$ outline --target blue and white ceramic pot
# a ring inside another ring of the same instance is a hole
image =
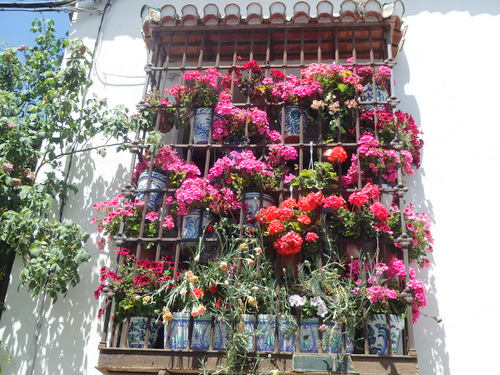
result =
[[[211,324],[212,320],[210,315],[201,315],[193,320],[193,329],[191,341],[191,349],[196,350],[209,350],[211,331]]]
[[[344,352],[348,354],[352,354],[354,350],[352,337],[350,337],[348,333],[343,331],[341,324],[333,323],[334,322],[329,322],[324,324],[327,328],[326,330],[322,335],[322,344],[323,352],[336,354]],[[343,340],[345,340],[345,351],[343,351]]]
[[[303,130],[307,127],[308,123],[308,114],[307,110],[303,109],[301,111],[300,106],[296,105],[290,105],[285,107],[283,111],[279,111],[278,110],[277,118],[278,122],[284,127],[284,138],[285,143],[298,143],[300,140],[300,129],[301,117],[302,119]],[[283,112],[285,117],[282,119]]]
[[[278,321],[278,330],[279,348],[279,352],[292,353],[296,351],[296,340],[297,336],[296,329],[296,322],[291,322],[287,320],[282,319]]]
[[[360,96],[361,101],[366,102],[374,102],[373,86],[370,84],[365,86],[364,85],[364,89]],[[383,89],[377,84],[375,89],[376,97],[376,102],[385,102],[389,98],[389,94],[387,90]],[[376,108],[379,110],[384,110],[387,106],[384,104],[378,104]],[[370,104],[365,106],[365,110],[371,110],[375,107]]]
[[[230,337],[231,332],[231,328],[228,322],[215,320],[214,325],[213,348],[215,350],[226,350]]]
[[[161,207],[164,193],[160,191],[153,191],[146,194],[142,192],[138,192],[136,197],[140,200],[144,200],[146,195],[147,195],[146,204],[147,210],[157,212]],[[149,189],[154,190],[161,190],[165,189],[167,181],[167,177],[160,173],[152,171]],[[145,190],[149,187],[147,186],[148,180],[148,172],[142,172],[138,179],[137,186],[137,190]]]
[[[164,333],[165,341],[165,347],[170,349],[179,350],[183,350],[187,349],[188,338],[189,332],[189,327],[190,317],[189,313],[173,312],[173,319],[169,323],[165,325],[165,335]]]
[[[200,238],[203,234],[203,232],[209,224],[214,222],[215,218],[213,214],[207,211],[199,209],[194,209],[189,213],[183,216],[182,229],[181,234],[183,242],[182,243],[182,248],[183,252],[189,251],[196,247],[196,240]],[[212,234],[206,234],[205,237],[208,238]],[[201,221],[201,229],[200,226],[200,219]]]
[[[302,319],[300,326],[300,351],[303,353],[318,353],[319,349],[320,340],[319,335],[319,322],[317,318],[309,318],[307,319]]]
[[[204,144],[208,143],[211,128],[214,120],[221,119],[221,117],[215,114],[213,115],[214,110],[211,108],[196,108],[194,112],[191,114],[190,121],[193,127],[193,144]]]
[[[276,315],[268,314],[259,314],[257,318],[258,320],[258,326],[256,334],[257,340],[256,339],[257,345],[256,350],[259,352],[270,352],[274,351],[275,343]]]
[[[388,341],[389,331],[386,316],[385,314],[375,314],[367,321],[369,333],[369,348],[370,354],[384,355],[388,355],[389,352],[388,347]],[[402,317],[395,315],[390,315],[390,340],[392,348],[392,354],[398,355],[402,355],[401,334],[406,322]]]
[[[152,348],[155,342],[158,330],[161,326],[161,324],[155,322],[154,318],[151,319],[149,337],[147,345],[145,345],[146,336],[148,324],[148,318],[146,317],[135,316],[130,318],[129,333],[128,331],[127,343],[129,348]]]
[[[266,194],[262,194],[262,207],[261,206],[261,193],[257,192],[247,192],[244,196],[244,206],[246,210],[245,215],[245,219],[246,223],[254,227],[258,227],[258,224],[254,222],[255,214],[261,209],[259,208],[266,208],[270,206],[274,205],[274,200],[270,195]]]

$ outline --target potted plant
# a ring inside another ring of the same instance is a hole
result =
[[[175,192],[175,197],[177,208],[177,213],[182,219],[182,238],[186,240],[191,240],[184,243],[183,248],[186,251],[192,251],[194,243],[192,240],[200,237],[200,229],[204,232],[207,227],[216,221],[215,215],[227,215],[232,216],[234,211],[241,208],[241,202],[233,191],[227,187],[223,187],[212,184],[207,178],[195,177],[186,179]]]
[[[216,185],[222,188],[228,188],[235,192],[237,198],[244,201],[248,222],[252,223],[256,211],[261,207],[265,207],[274,204],[274,199],[268,193],[279,187],[282,180],[286,182],[290,179],[286,162],[293,160],[297,157],[297,152],[293,147],[282,145],[271,145],[269,148],[269,153],[266,159],[262,160],[257,158],[251,150],[239,152],[237,151],[231,151],[228,156],[225,156],[215,161],[212,167],[209,171],[207,178]]]
[[[391,73],[391,68],[387,66],[383,65],[376,68],[369,65],[365,65],[361,66],[357,66],[356,72],[362,79],[363,91],[360,96],[360,102],[373,102],[375,97],[377,102],[382,102],[382,104],[377,104],[377,110],[381,110],[388,109],[388,105],[384,103],[389,98],[389,94]],[[363,110],[373,110],[374,106],[369,104],[363,106]]]
[[[307,258],[310,253],[317,253],[317,247],[319,236],[318,231],[318,227],[320,220],[321,209],[324,203],[324,197],[321,191],[316,192],[312,192],[298,200],[291,198],[284,200],[279,207],[273,205],[267,208],[263,208],[257,212],[256,219],[263,231],[263,235],[273,239],[273,247],[280,256],[281,267],[285,274],[296,275],[299,258],[299,252],[304,252],[303,257]]]
[[[283,129],[285,139],[285,143],[295,143],[299,141],[300,130],[307,126],[309,113],[304,108],[309,106],[320,94],[322,89],[318,79],[311,77],[299,78],[293,75],[286,75],[276,70],[272,70],[270,76],[262,79],[261,83],[257,84],[255,88],[258,96],[263,97],[267,102],[284,105],[276,112],[276,119]]]
[[[289,296],[289,305],[300,311],[301,316],[300,333],[301,352],[317,352],[320,344],[324,352],[333,353],[352,353],[354,349],[354,334],[356,329],[362,326],[366,318],[365,314],[358,299],[349,292],[355,287],[354,280],[344,277],[345,265],[328,259],[325,264],[318,263],[313,267],[309,261],[305,261],[299,269],[297,281],[286,288],[291,293],[295,293]]]
[[[213,139],[228,144],[241,144],[246,142],[257,143],[262,140],[274,142],[281,140],[281,136],[279,132],[271,130],[269,126],[269,120],[266,112],[256,107],[246,108],[237,107],[232,103],[230,90],[226,89],[220,94],[219,101],[215,107],[215,111],[220,117],[214,122],[212,133]]]
[[[198,167],[192,162],[189,163],[179,157],[177,152],[169,146],[163,146],[154,155],[149,149],[146,153],[145,157],[136,165],[133,176],[133,180],[137,182],[137,190],[143,190],[150,189],[155,190],[148,193],[145,199],[145,193],[139,192],[136,197],[141,200],[146,199],[147,207],[150,211],[158,211],[162,204],[164,193],[162,192],[167,186],[170,188],[178,188],[186,178],[192,178],[200,175],[201,173]],[[150,167],[152,161],[153,164],[150,176]]]
[[[364,183],[369,182],[375,183],[380,181],[393,187],[397,182],[397,175],[399,167],[404,175],[412,175],[420,167],[421,151],[424,142],[420,137],[421,133],[414,121],[412,116],[402,111],[379,110],[375,111],[371,110],[363,113],[360,118],[362,134],[359,140],[358,155],[354,154],[351,157],[351,164],[343,181],[344,188],[357,184],[359,173]],[[394,143],[400,150],[399,154],[393,147],[387,146]],[[358,162],[361,168],[359,171]]]
[[[184,126],[185,124],[187,112],[186,108],[177,106],[174,108],[173,103],[164,98],[157,87],[155,85],[147,94],[145,98],[146,107],[146,116],[156,129],[162,133],[168,133],[175,125]],[[149,114],[154,114],[154,116],[150,116]]]
[[[402,354],[400,350],[400,335],[404,325],[404,319],[408,310],[407,306],[411,305],[413,322],[417,321],[420,314],[420,309],[426,305],[426,290],[422,281],[416,278],[415,271],[411,266],[407,271],[403,261],[394,257],[390,263],[386,263],[356,259],[351,260],[349,266],[350,270],[349,277],[353,278],[356,286],[351,293],[359,297],[369,318],[367,322],[369,331],[370,354],[377,354],[388,355],[389,331],[388,324],[390,324],[390,341],[393,354]],[[404,283],[408,271],[409,282],[405,287]]]
[[[168,230],[174,228],[175,224],[175,218],[171,215],[161,216],[155,212],[148,212],[145,208],[145,202],[139,199],[131,200],[125,198],[124,194],[120,194],[107,201],[98,202],[92,206],[101,216],[92,217],[91,223],[97,224],[97,230],[104,238],[98,240],[99,247],[103,249],[105,245],[106,239],[111,243],[116,243],[117,239],[128,241],[132,241],[139,237],[154,238],[158,237],[160,230],[160,226]],[[119,232],[123,221],[123,233]],[[141,225],[144,221],[143,231],[141,233]],[[150,247],[153,244],[149,243]]]
[[[187,109],[190,113],[193,130],[192,142],[196,144],[203,143],[207,143],[214,116],[214,109],[219,99],[219,95],[222,91],[222,87],[219,83],[221,74],[216,68],[210,68],[205,70],[204,74],[197,70],[188,71],[183,74],[184,85],[175,85],[166,91],[173,99],[174,105]]]
[[[326,223],[328,230],[329,240],[337,241],[340,240],[342,247],[342,255],[348,259],[352,257],[357,258],[362,245],[374,240],[381,235],[390,231],[388,224],[388,218],[389,212],[382,203],[379,202],[380,190],[378,186],[370,184],[366,184],[361,190],[353,192],[348,196],[347,201],[344,198],[334,194],[326,197],[324,207],[330,209],[325,212],[326,216]]]
[[[312,104],[311,108],[321,110],[321,115],[326,125],[326,133],[327,143],[338,140],[338,138],[354,129],[353,122],[349,121],[352,116],[351,110],[359,107],[356,98],[358,93],[363,91],[362,78],[353,71],[353,68],[337,64],[313,63],[301,71],[302,76],[308,79],[318,80],[320,87],[320,95]]]
[[[240,228],[224,218],[212,227],[220,240],[220,248],[216,257],[201,261],[203,253],[202,241],[198,241],[198,246],[189,263],[189,268],[178,281],[176,286],[169,290],[165,298],[165,304],[169,309],[184,313],[194,318],[193,335],[190,349],[208,349],[210,344],[210,330],[201,329],[201,325],[209,325],[212,319],[215,325],[214,336],[212,345],[214,350],[226,350],[230,366],[236,366],[235,357],[244,356],[246,352],[256,350],[273,350],[254,345],[254,336],[260,334],[260,331],[254,331],[255,314],[274,312],[274,299],[276,291],[276,283],[273,273],[274,266],[267,260],[254,230],[247,228],[240,238]]]
[[[155,293],[169,282],[173,277],[172,262],[166,259],[158,261],[146,260],[138,260],[128,248],[121,248],[116,252],[120,257],[120,261],[115,270],[106,266],[100,269],[100,280],[101,284],[94,293],[96,300],[102,295],[106,296],[106,307],[111,301],[109,293],[113,293],[115,305],[112,318],[115,324],[127,323],[129,327],[128,332],[128,346],[132,348],[153,347],[156,337],[156,333],[161,325],[155,321],[162,311],[163,299]],[[149,342],[145,343],[146,332],[149,328]],[[99,310],[99,315],[102,315],[106,308]]]

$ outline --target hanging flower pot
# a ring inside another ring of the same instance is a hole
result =
[[[127,338],[127,344],[129,348],[152,348],[155,342],[157,330],[160,328],[160,324],[154,322],[154,319],[151,319],[149,330],[150,330],[147,344],[145,343],[149,317],[145,317],[135,316],[130,318],[129,332]]]
[[[303,109],[301,110],[300,106],[296,105],[290,105],[285,107],[283,111],[278,111],[277,115],[277,119],[280,124],[284,127],[284,139],[285,143],[298,143],[300,140],[301,121],[304,130],[308,124],[308,114],[307,110]],[[284,111],[284,119],[282,117]]]
[[[164,193],[161,191],[154,191],[147,194],[146,206],[148,210],[154,212],[158,211],[161,207],[163,201],[163,197]],[[154,190],[161,190],[165,189],[167,181],[167,177],[160,173],[153,171],[151,175],[150,184],[149,189]],[[137,190],[146,190],[148,187],[148,171],[141,173],[138,179],[137,186]],[[138,192],[136,197],[140,200],[144,200],[146,193]]]
[[[191,113],[190,122],[193,128],[193,144],[204,144],[208,143],[210,132],[213,122],[218,119],[223,119],[217,115],[213,115],[213,108],[196,108],[192,114]]]
[[[387,318],[385,314],[376,314],[368,319],[367,324],[368,324],[369,348],[370,354],[385,355],[389,354],[388,346],[389,330],[387,322]],[[392,348],[392,355],[402,355],[401,334],[405,324],[404,319],[400,316],[390,314],[390,340]]]

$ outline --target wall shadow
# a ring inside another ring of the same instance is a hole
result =
[[[450,375],[449,365],[450,357],[446,345],[446,333],[444,323],[438,324],[432,317],[439,316],[439,304],[436,297],[437,293],[436,277],[432,271],[437,265],[431,253],[429,259],[431,263],[429,270],[420,268],[417,272],[419,276],[424,282],[427,288],[427,306],[423,309],[423,313],[429,316],[422,315],[415,325],[414,334],[416,347],[418,355],[418,363],[420,374],[434,374],[438,369],[440,374]],[[404,90],[404,85],[409,82],[411,77],[409,64],[403,49],[397,56],[397,66],[393,69],[396,78],[395,95],[402,101],[398,108],[412,115],[417,125],[421,128],[421,117],[417,98],[412,95],[405,95]],[[424,212],[433,218],[433,225],[439,218],[435,219],[433,204],[426,195],[425,187],[422,182],[426,174],[425,165],[431,161],[425,159],[425,144],[424,144],[422,156],[422,165],[413,176],[405,176],[404,180],[408,188],[408,192],[404,197],[406,203],[412,202],[419,213]],[[423,138],[425,142],[425,133]]]

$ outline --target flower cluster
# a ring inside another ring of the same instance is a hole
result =
[[[243,196],[244,191],[268,191],[278,187],[282,177],[286,172],[286,168],[281,168],[275,164],[279,161],[276,157],[278,154],[282,160],[288,160],[292,157],[296,157],[296,153],[291,152],[289,148],[281,148],[277,147],[272,149],[273,156],[272,161],[273,165],[265,161],[259,160],[251,150],[241,152],[231,150],[230,155],[217,159],[209,171],[207,178],[219,186],[228,188],[234,191],[240,200]]]
[[[422,267],[428,267],[430,262],[427,257],[433,250],[433,246],[434,240],[430,231],[432,218],[424,212],[417,214],[413,204],[409,203],[403,211],[404,218],[406,224],[405,233],[409,236],[410,242],[408,249],[408,257],[410,261],[415,261]],[[391,228],[390,239],[393,240],[396,247],[401,248],[402,244],[398,240],[402,233],[401,222],[401,213],[397,207],[393,205],[390,210],[388,223]]]
[[[376,85],[383,90],[388,90],[390,85],[391,72],[391,68],[387,66],[383,65],[379,67],[375,68],[371,66],[367,65],[358,66],[356,70],[358,75],[363,79],[362,84],[365,86],[372,85],[374,80]]]
[[[363,92],[362,78],[353,72],[352,68],[347,67],[337,64],[328,65],[323,63],[314,63],[300,72],[307,79],[317,80],[321,87],[321,95],[314,104],[314,108],[326,108],[331,115],[340,112],[345,113],[346,109],[356,107],[357,103],[354,99],[357,92]]]
[[[175,226],[174,219],[170,214],[164,217],[160,217],[157,212],[146,212],[145,206],[145,202],[141,200],[128,201],[123,194],[119,194],[109,201],[105,201],[94,204],[93,208],[104,217],[96,216],[91,219],[91,223],[96,224],[98,232],[109,238],[110,242],[113,242],[113,236],[117,235],[120,229],[121,223],[124,222],[124,229],[123,234],[128,238],[134,238],[138,237],[140,233],[141,221],[145,220],[143,236],[149,238],[157,237],[160,229],[160,223],[163,228],[171,229]],[[104,246],[104,242],[100,241],[100,246]]]
[[[189,163],[180,157],[179,156],[176,150],[169,146],[165,146],[160,148],[158,152],[154,155],[148,150],[143,161],[136,164],[133,179],[136,180],[144,172],[148,169],[153,159],[154,159],[153,170],[169,177],[169,186],[179,186],[182,181],[187,178],[192,178],[200,175],[201,173],[198,167],[193,162]]]
[[[361,190],[351,193],[347,199],[348,204],[341,197],[333,196],[328,198],[333,212],[329,214],[330,222],[330,231],[344,238],[362,239],[373,238],[384,233],[390,233],[391,229],[388,225],[388,219],[389,211],[383,204],[378,201],[380,193],[380,187],[367,183]]]
[[[100,273],[100,280],[101,284],[94,293],[94,297],[97,299],[102,295],[107,295],[107,289],[114,290],[116,304],[114,312],[114,317],[116,322],[120,322],[127,317],[135,314],[143,316],[157,316],[162,306],[162,300],[154,295],[156,291],[173,280],[173,262],[166,258],[159,261],[145,260],[137,260],[128,248],[122,248],[116,252],[122,257],[121,263],[117,266],[115,271],[106,266],[101,268]],[[102,315],[103,310],[99,310],[99,315]]]
[[[219,94],[223,90],[218,81],[222,74],[215,68],[211,68],[206,70],[204,74],[197,70],[185,72],[182,79],[187,83],[184,85],[176,85],[165,91],[172,97],[176,104],[184,107],[195,108],[214,108],[218,101]]]
[[[271,76],[262,79],[261,83],[256,85],[256,90],[259,96],[272,103],[283,103],[291,105],[306,104],[306,105],[316,99],[323,90],[319,81],[311,77],[299,78],[293,75],[288,75],[285,77],[280,71],[273,71]]]
[[[321,297],[315,296],[309,299],[305,296],[294,294],[289,297],[289,303],[291,307],[299,307],[302,312],[302,317],[306,319],[313,317],[316,315],[324,319],[328,312],[327,306]]]
[[[220,94],[219,101],[215,108],[216,113],[222,116],[222,119],[218,119],[214,121],[212,135],[213,139],[218,141],[231,142],[244,141],[246,138],[258,141],[262,139],[268,140],[272,142],[276,142],[281,140],[281,135],[276,131],[271,131],[269,125],[269,120],[266,112],[258,108],[254,107],[249,109],[245,108],[239,108],[234,105],[231,100],[231,95],[229,90],[225,90]]]
[[[219,188],[212,185],[208,179],[199,177],[186,179],[176,191],[175,196],[178,207],[178,214],[182,216],[195,209],[200,208],[209,208],[212,213],[219,214],[226,214],[241,207],[241,203],[237,198],[233,191],[227,188]]]
[[[383,147],[373,134],[366,132],[359,138],[359,147],[358,149],[361,172],[358,167],[358,156],[352,153],[351,160],[351,165],[343,179],[343,186],[348,187],[357,184],[359,173],[361,173],[362,181],[374,183],[380,175],[384,182],[392,185],[396,184],[398,176],[397,173],[399,167],[407,175],[414,174],[413,163],[413,158],[410,152],[406,150],[401,150],[399,157],[396,150]]]
[[[319,222],[320,211],[324,203],[324,197],[321,191],[316,193],[312,192],[298,200],[293,198],[289,198],[283,201],[280,207],[272,206],[259,210],[256,216],[256,219],[264,230],[265,235],[277,237],[273,245],[278,254],[285,255],[290,255],[300,252],[304,243],[309,243],[316,242],[319,236],[315,229]]]
[[[420,315],[420,309],[426,306],[427,302],[425,286],[421,280],[416,278],[416,274],[415,269],[409,267],[407,271],[403,261],[397,258],[393,258],[388,264],[384,263],[368,263],[358,259],[353,259],[349,265],[350,272],[348,277],[354,280],[356,286],[352,289],[351,294],[360,297],[365,295],[369,304],[365,306],[370,314],[389,313],[402,316],[406,313],[408,304],[412,305],[412,316],[413,322],[417,321]],[[404,289],[404,282],[408,271],[409,282]]]

